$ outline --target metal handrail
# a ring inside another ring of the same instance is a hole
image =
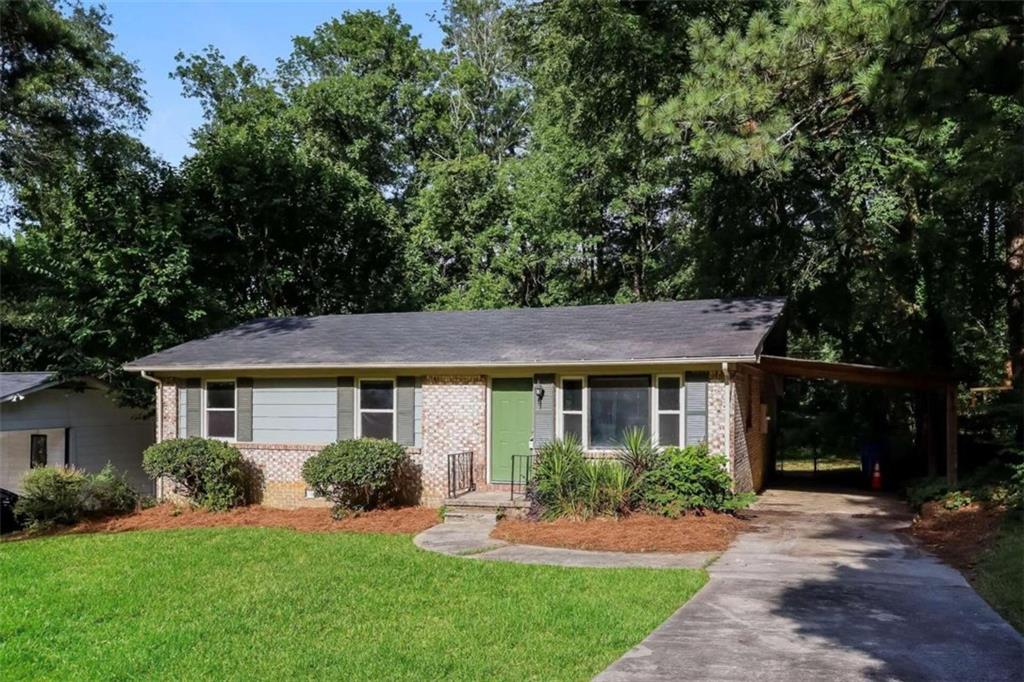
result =
[[[473,451],[463,451],[447,455],[448,493],[449,499],[475,490]]]
[[[510,488],[510,502],[515,499],[517,483],[520,487],[520,492],[525,495],[526,489],[530,482],[532,473],[532,466],[535,455],[530,454],[528,455],[512,455],[512,464]],[[517,462],[519,462],[519,471],[522,476],[522,480],[517,479],[516,473],[517,469]]]

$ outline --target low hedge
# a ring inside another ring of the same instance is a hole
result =
[[[166,477],[176,484],[181,492],[197,505],[212,510],[225,510],[245,503],[245,478],[243,458],[237,449],[220,440],[191,437],[193,438],[167,440],[147,448],[143,455],[143,469],[155,479]]]
[[[339,516],[351,510],[369,509],[398,502],[402,497],[403,469],[409,465],[409,459],[404,446],[389,440],[363,438],[336,442],[328,446],[305,462],[303,468],[303,478],[315,493],[332,501],[335,515]]]

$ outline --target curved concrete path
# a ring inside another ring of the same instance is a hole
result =
[[[710,582],[661,626],[596,678],[604,682],[691,680],[738,681],[843,681],[884,680],[972,682],[1024,680],[1024,639],[977,595],[962,575],[912,544],[898,531],[911,521],[906,507],[890,497],[770,489],[754,507],[761,530],[744,534],[709,568]]]
[[[598,568],[702,568],[717,556],[711,552],[675,553],[635,553],[591,551],[512,544],[489,537],[495,526],[495,520],[481,518],[456,521],[439,524],[417,535],[413,541],[420,548],[449,555],[477,559],[530,564]]]

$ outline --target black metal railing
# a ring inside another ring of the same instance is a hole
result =
[[[529,455],[513,455],[511,465],[510,501],[515,499],[516,493],[525,494],[527,487],[530,483],[535,456],[531,454]]]
[[[473,451],[463,451],[465,452],[452,453],[448,455],[448,498],[454,498],[458,496],[475,490],[473,459]]]

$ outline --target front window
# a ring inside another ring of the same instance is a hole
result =
[[[640,428],[650,433],[650,376],[604,376],[589,378],[590,407],[589,422],[590,446],[599,448],[616,446],[620,443],[626,431],[635,428]]]
[[[583,397],[583,380],[578,379],[562,379],[562,428],[563,436],[574,435],[579,442],[583,444],[583,412],[584,408]]]
[[[211,381],[206,383],[206,414],[207,436],[211,438],[234,439],[236,422],[235,401],[235,383],[231,381]]]
[[[376,438],[393,440],[395,436],[394,383],[390,380],[368,380],[360,382],[359,401],[359,410],[360,436],[366,438]]]

